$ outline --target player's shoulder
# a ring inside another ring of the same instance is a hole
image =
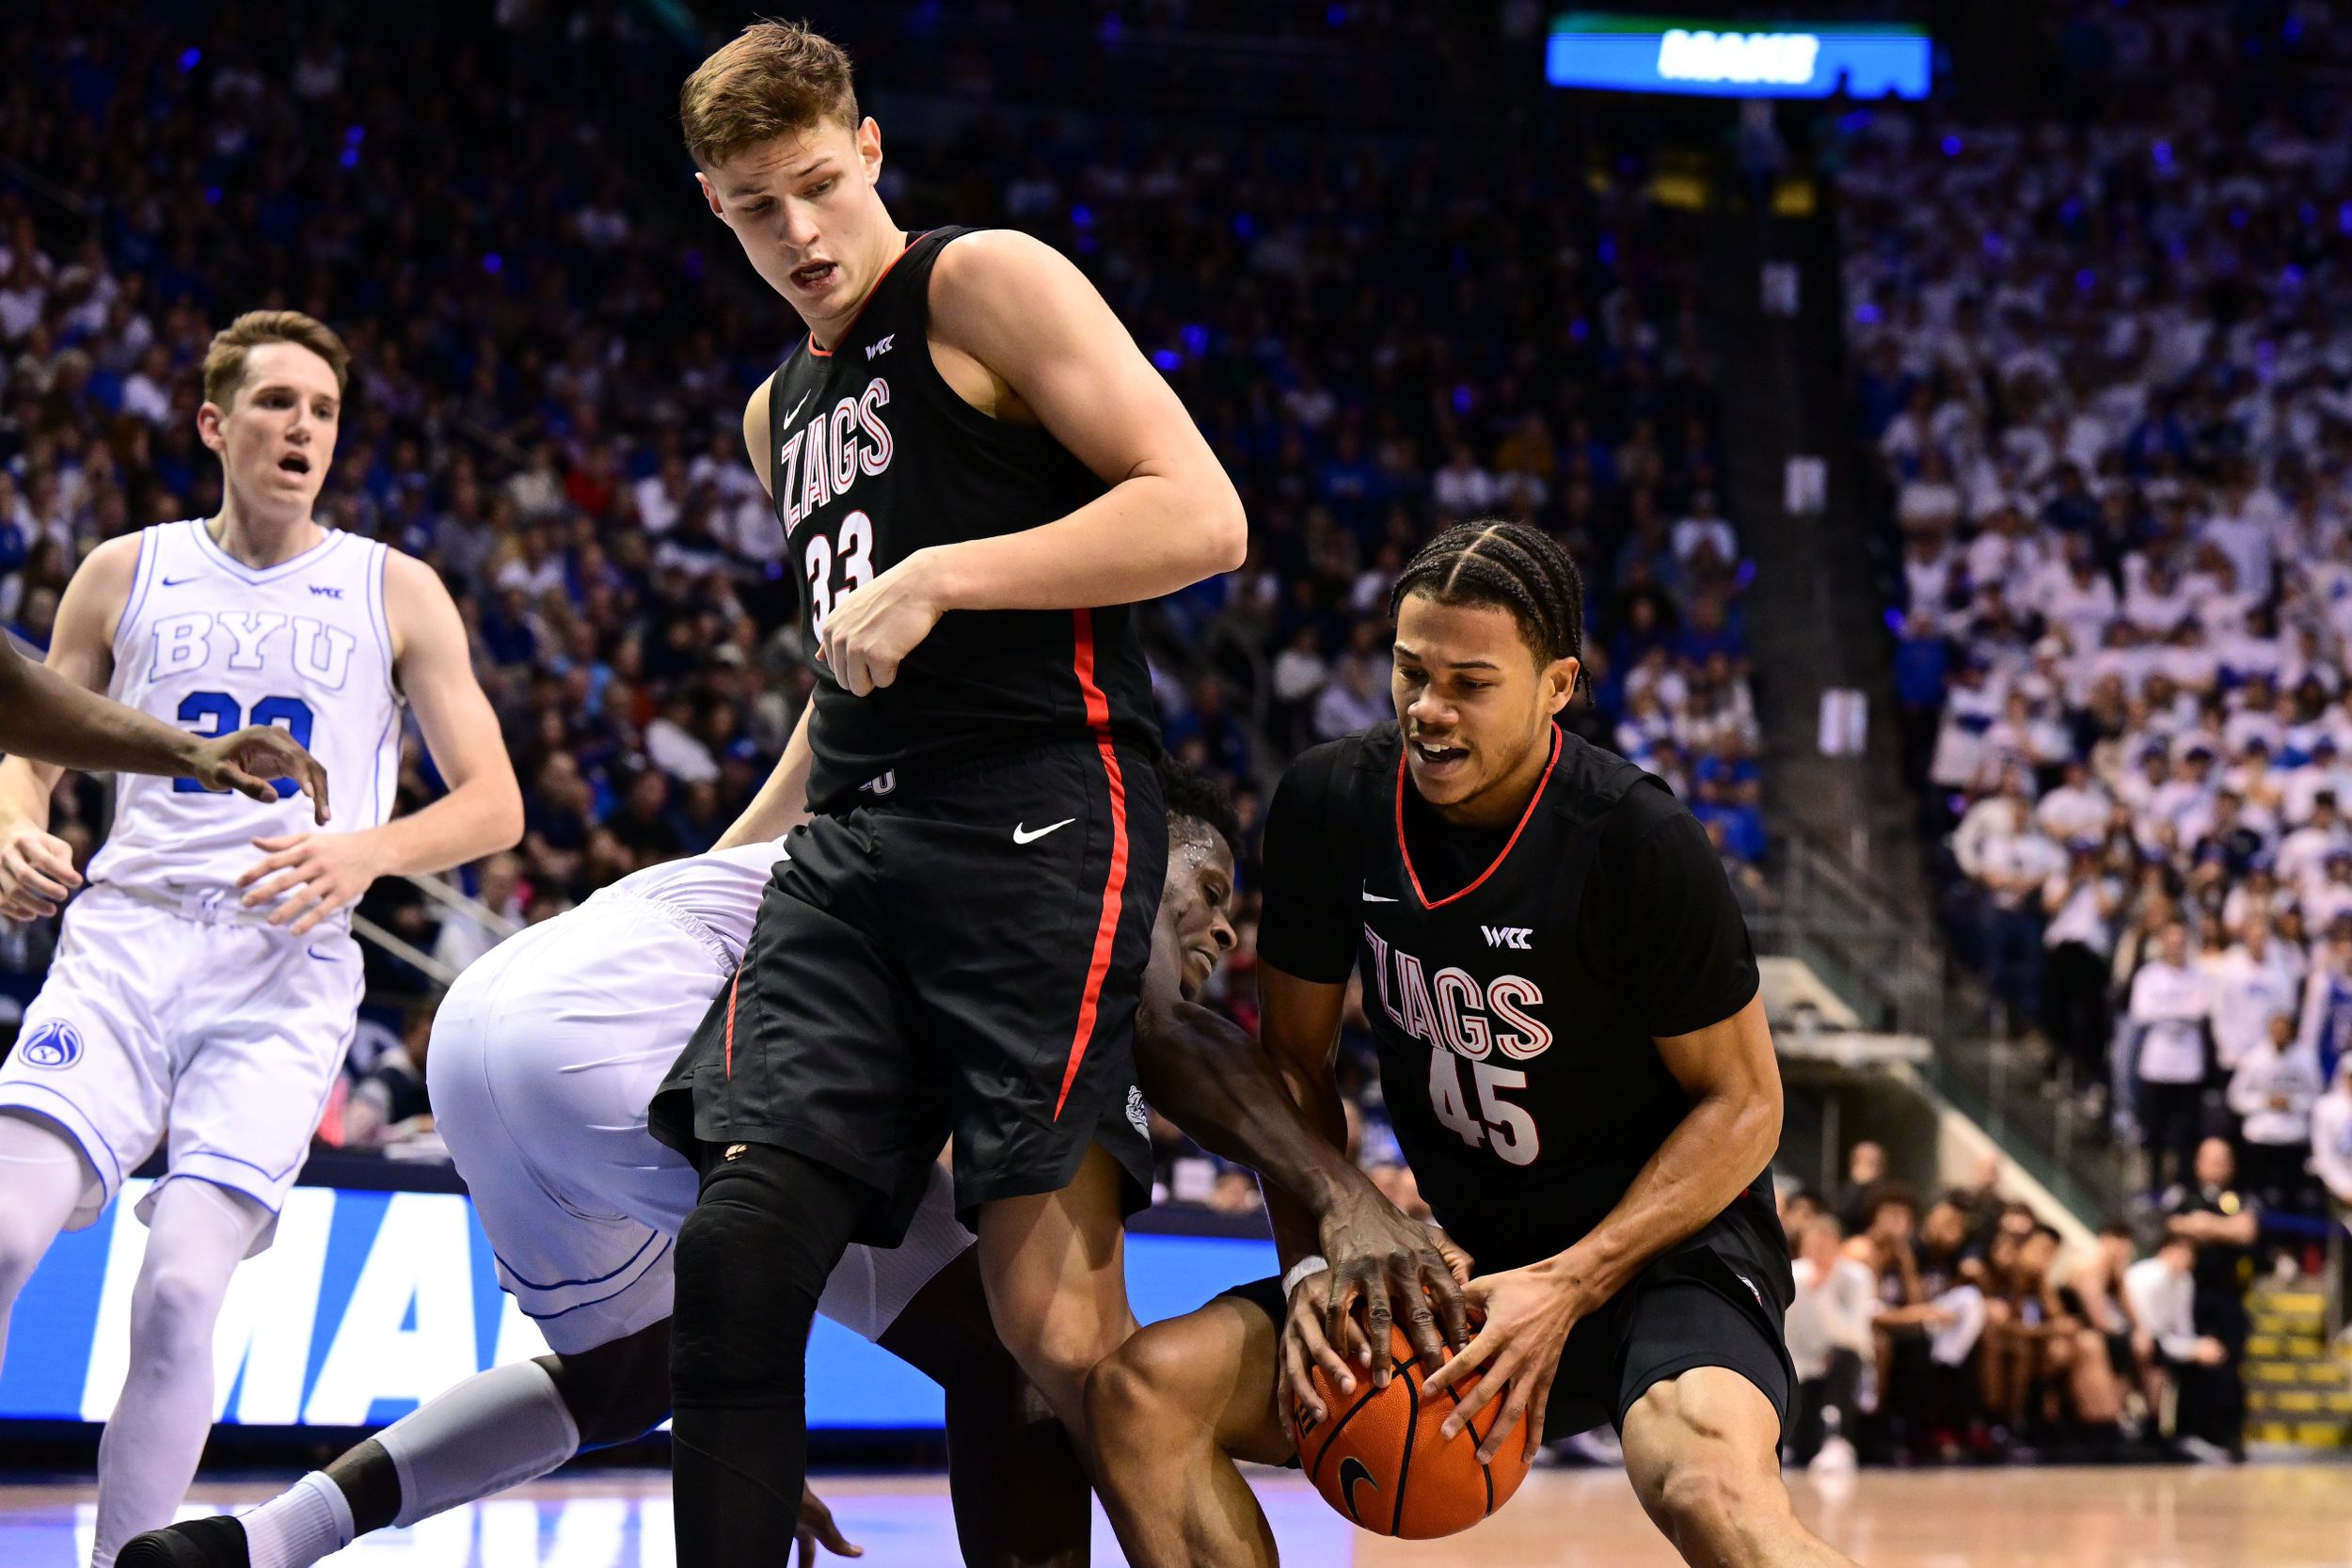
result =
[[[1291,803],[1319,811],[1331,811],[1369,793],[1376,795],[1379,782],[1391,778],[1401,759],[1402,743],[1399,726],[1391,720],[1353,734],[1314,745],[1298,754],[1285,770],[1277,792],[1289,798]]]
[[[1092,286],[1073,262],[1049,244],[1018,230],[953,226],[926,231],[915,244],[930,244],[932,251],[927,271],[930,310],[952,316],[960,309],[984,301],[1023,300],[1032,307],[1041,299],[1073,287],[1090,290]]]
[[[1565,730],[1560,732],[1560,750],[1547,800],[1554,814],[1599,831],[1605,839],[1630,840],[1641,837],[1663,822],[1692,815],[1662,780],[1618,754]]]

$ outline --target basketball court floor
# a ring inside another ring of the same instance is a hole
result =
[[[1830,1541],[1870,1568],[2352,1568],[2352,1465],[2260,1463],[2244,1468],[2082,1469],[1869,1472],[1831,1482],[1794,1481],[1798,1510]],[[1649,1528],[1620,1473],[1584,1470],[1538,1472],[1493,1520],[1452,1540],[1408,1544],[1352,1531],[1295,1475],[1254,1474],[1288,1563],[1296,1568],[1668,1568],[1679,1560]],[[671,1568],[667,1475],[608,1470],[539,1485],[362,1543],[330,1560],[340,1568]],[[860,1568],[944,1568],[958,1561],[945,1483],[937,1478],[820,1477],[818,1483],[850,1539],[866,1548]],[[0,1563],[8,1568],[78,1568],[87,1561],[94,1510],[85,1486],[0,1484]],[[202,1486],[199,1512],[245,1504],[270,1491],[268,1486]],[[1098,1514],[1093,1563],[1104,1568],[1124,1562]]]

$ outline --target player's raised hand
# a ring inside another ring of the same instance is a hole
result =
[[[849,1542],[840,1532],[828,1507],[804,1482],[797,1538],[799,1568],[815,1568],[818,1545],[837,1556],[854,1558],[863,1556],[863,1547]]]
[[[284,729],[272,725],[254,725],[199,743],[190,763],[190,775],[208,789],[233,789],[265,804],[278,800],[274,781],[290,777],[312,803],[315,822],[322,826],[330,819],[326,773],[323,766]]]
[[[71,847],[62,839],[30,824],[19,822],[0,833],[0,915],[23,921],[56,914],[72,889],[82,885],[82,876],[74,869]]]
[[[1484,1322],[1466,1348],[1425,1380],[1422,1390],[1427,1399],[1476,1374],[1476,1386],[1461,1396],[1440,1430],[1449,1441],[1498,1397],[1507,1400],[1478,1449],[1481,1461],[1490,1461],[1517,1424],[1524,1423],[1526,1454],[1532,1459],[1539,1446],[1549,1395],[1569,1331],[1596,1305],[1579,1283],[1548,1262],[1472,1278],[1463,1290],[1469,1306]]]
[[[290,927],[294,935],[307,934],[332,913],[356,902],[381,872],[369,834],[305,832],[288,835],[255,837],[251,842],[266,855],[238,877],[237,886],[246,889],[241,903],[249,909],[275,903],[267,919],[271,926]]]
[[[1434,1369],[1470,1338],[1460,1281],[1439,1249],[1438,1233],[1401,1212],[1384,1195],[1367,1181],[1348,1184],[1318,1218],[1321,1252],[1330,1264],[1330,1294],[1325,1327],[1327,1340],[1338,1338],[1359,1302],[1362,1303],[1370,1351],[1370,1372],[1375,1386],[1385,1386],[1391,1373],[1391,1323],[1402,1328],[1425,1368]]]
[[[945,610],[930,584],[930,563],[921,551],[866,583],[850,589],[835,600],[820,624],[818,657],[845,690],[861,697],[895,682],[900,663],[932,630]]]

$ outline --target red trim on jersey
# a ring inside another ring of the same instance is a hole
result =
[[[1426,897],[1414,868],[1405,832],[1404,808],[1408,771],[1407,760],[1401,749],[1395,804],[1395,828],[1400,853],[1412,889],[1425,910],[1433,911],[1468,895],[1484,883],[1504,863],[1543,796],[1563,750],[1561,733],[1555,723],[1550,756],[1536,787],[1511,835],[1491,864],[1476,879],[1455,893],[1433,902]]]
[[[737,997],[741,973],[739,964],[729,988],[728,1004],[723,1035],[725,1073],[730,1080],[732,1075],[732,1047],[735,1030]]]
[[[904,248],[887,262],[840,335],[840,341],[846,341],[892,269],[930,231],[926,230],[910,236]],[[818,347],[814,341],[813,329],[807,338],[806,346],[812,356],[828,358],[833,356],[834,350]]]
[[[1057,1120],[1073,1085],[1097,1021],[1102,989],[1111,962],[1121,911],[1129,859],[1124,781],[1109,727],[1110,714],[1107,697],[1095,679],[1095,655],[1090,609],[1073,610],[1074,636],[1073,669],[1106,775],[1111,811],[1112,848],[1091,957],[1082,994],[1075,1030],[1055,1110]]]

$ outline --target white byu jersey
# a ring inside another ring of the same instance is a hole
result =
[[[143,531],[132,587],[115,638],[111,696],[166,721],[208,736],[267,722],[289,730],[326,768],[333,816],[324,832],[347,832],[379,826],[392,812],[400,751],[400,715],[384,594],[387,546],[335,530],[300,556],[263,570],[239,563],[210,537],[203,520],[162,524]],[[278,782],[279,800],[266,805],[233,792],[206,792],[192,780],[123,775],[110,834],[91,864],[91,879],[199,895],[226,890],[262,855],[251,839],[314,830],[311,806],[289,780]]]

